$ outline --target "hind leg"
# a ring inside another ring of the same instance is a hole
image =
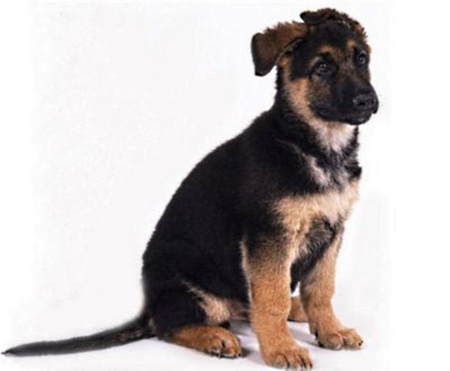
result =
[[[171,335],[164,337],[164,340],[221,358],[221,357],[230,358],[236,358],[241,356],[242,352],[239,339],[230,331],[219,326],[201,325],[190,325],[174,330]]]
[[[208,301],[206,296],[200,297],[198,293],[193,293],[193,289],[185,284],[181,284],[172,287],[161,292],[155,304],[152,317],[158,337],[163,340],[203,352],[214,356],[230,358],[237,358],[242,354],[239,339],[229,330],[220,326],[224,321],[229,320],[226,309],[220,307],[220,301],[216,301],[214,306],[208,305]]]

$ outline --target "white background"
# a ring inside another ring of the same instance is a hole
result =
[[[283,3],[272,1],[185,2],[77,1],[44,2],[3,1],[0,10],[0,169],[0,349],[25,342],[83,335],[114,326],[137,314],[142,300],[140,281],[141,256],[154,226],[175,189],[194,164],[217,145],[242,131],[259,113],[270,107],[274,92],[274,72],[263,78],[254,76],[249,47],[251,35],[278,21],[297,19],[300,11],[332,5],[356,18],[366,27],[373,50],[371,74],[381,102],[381,111],[362,129],[360,158],[364,168],[360,201],[350,221],[339,261],[335,307],[343,322],[358,329],[366,340],[366,348],[358,352],[333,352],[315,347],[305,325],[291,325],[294,336],[311,350],[316,370],[447,370],[446,361],[449,303],[449,261],[450,181],[447,175],[450,163],[448,103],[449,61],[446,52],[448,14],[439,1],[417,6],[407,2],[369,1],[295,1]],[[22,359],[0,358],[0,370],[156,370],[263,369],[253,334],[246,324],[235,326],[248,355],[237,361],[218,360],[153,339],[110,350],[75,355]]]

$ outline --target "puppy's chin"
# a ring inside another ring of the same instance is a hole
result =
[[[372,117],[372,112],[359,113],[354,115],[342,115],[332,114],[322,109],[315,109],[314,111],[316,115],[320,119],[325,122],[345,124],[356,126],[362,125],[368,121]]]
[[[356,126],[361,125],[367,122],[368,122],[372,115],[370,112],[369,114],[356,116],[342,120],[345,123]]]

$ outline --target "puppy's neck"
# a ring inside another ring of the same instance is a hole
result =
[[[320,140],[321,145],[325,148],[337,152],[341,152],[349,144],[352,139],[354,135],[355,127],[350,125],[336,122],[326,122],[322,120],[318,119],[311,119],[307,121],[308,125],[313,128],[317,136]]]
[[[294,100],[292,96],[288,92],[279,90],[276,95],[274,104],[272,109],[280,120],[285,134],[295,140],[299,136],[320,147],[321,150],[328,153],[341,153],[351,143],[358,131],[357,127],[343,123],[322,120],[314,116],[311,111],[302,100]]]

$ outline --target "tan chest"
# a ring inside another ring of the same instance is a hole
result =
[[[287,241],[297,247],[302,245],[302,241],[305,237],[315,220],[319,218],[325,218],[332,224],[345,220],[348,216],[354,203],[358,197],[358,181],[353,181],[341,190],[333,190],[320,194],[309,196],[292,196],[286,197],[278,201],[275,205],[275,212],[279,219],[280,223],[283,227]]]

